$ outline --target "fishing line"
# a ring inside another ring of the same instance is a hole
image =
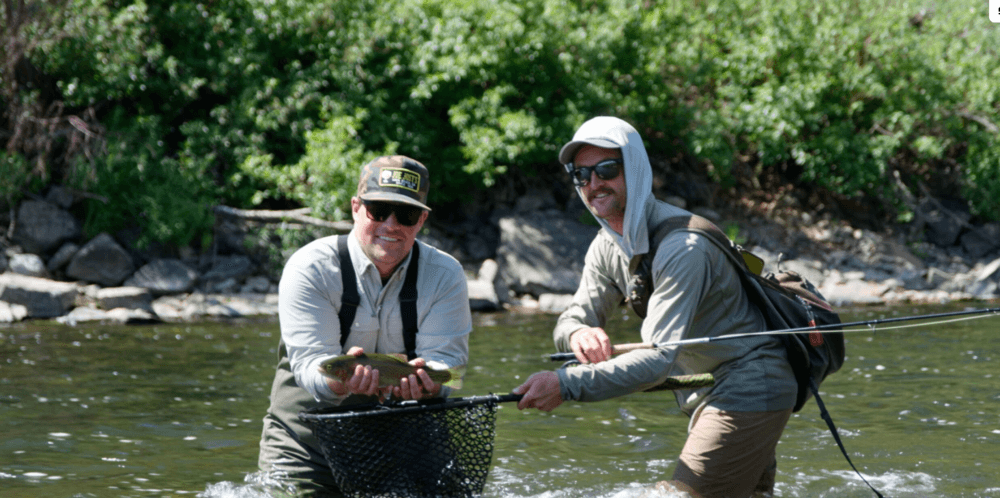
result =
[[[685,339],[656,343],[640,343],[616,345],[612,347],[614,355],[639,349],[658,349],[663,347],[702,344],[718,341],[772,335],[786,335],[807,332],[840,332],[847,333],[866,332],[874,334],[877,330],[883,331],[937,325],[981,318],[987,318],[1000,316],[1000,308],[986,308],[924,315],[866,320],[844,323],[764,331],[743,333],[720,336]],[[939,318],[956,317],[963,317],[931,322],[906,325],[897,325],[889,327],[881,327],[882,324]],[[575,354],[571,352],[549,354],[547,357],[552,361],[565,361],[575,358]],[[867,326],[867,329],[852,329],[852,327]]]
[[[989,315],[983,315],[981,316],[972,316],[932,322],[914,324],[900,325],[879,328],[876,331],[876,324],[869,324],[871,334],[872,333],[900,329],[921,327],[945,324],[964,321],[996,317]],[[849,329],[847,330],[840,330],[839,332],[849,333],[852,332],[868,332],[864,329]]]

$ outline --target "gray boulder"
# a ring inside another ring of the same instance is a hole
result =
[[[118,308],[151,310],[152,296],[149,290],[141,287],[131,287],[127,286],[99,289],[96,294],[96,300],[101,309],[110,310]]]
[[[27,316],[39,318],[49,318],[62,315],[72,308],[78,292],[78,287],[71,283],[58,282],[40,278],[8,273],[0,274],[0,301],[24,306],[27,311]]]
[[[252,275],[255,269],[255,265],[249,257],[237,255],[218,258],[214,263],[209,271],[202,275],[202,280],[208,288],[213,289],[221,284],[225,283],[227,287],[237,286],[243,282]]]
[[[53,186],[46,195],[45,200],[46,201],[63,209],[69,209],[72,205],[75,199],[75,196],[72,191],[60,186]]]
[[[154,295],[176,294],[189,292],[193,289],[198,278],[197,272],[179,260],[175,259],[159,259],[143,266],[124,283],[125,286],[139,287],[147,289]]]
[[[42,201],[29,200],[21,203],[18,210],[16,227],[13,236],[13,241],[18,244],[27,252],[37,254],[44,254],[54,249],[67,240],[74,239],[80,236],[80,228],[78,223],[71,214],[55,205]]]
[[[926,239],[940,247],[948,247],[954,245],[971,216],[963,207],[954,203],[948,203],[926,198],[918,207],[927,225]]]
[[[493,260],[488,259],[484,261],[478,273],[478,278],[474,279],[469,279],[467,283],[470,308],[473,311],[494,311],[500,309],[501,305],[501,301],[496,288],[495,281],[498,274],[498,264]]]
[[[272,285],[268,277],[258,275],[247,279],[245,283],[240,290],[240,293],[246,294],[249,293],[268,293]]]
[[[45,278],[49,277],[44,261],[37,254],[24,253],[26,254],[15,254],[10,258],[9,265],[9,270],[14,273],[27,276]]]
[[[988,223],[988,224],[963,234],[960,239],[961,246],[972,258],[980,258],[992,252],[1000,247],[1000,223]]]
[[[108,233],[101,233],[85,245],[74,255],[67,268],[66,273],[68,277],[98,284],[107,287],[117,286],[135,271],[132,258]]]
[[[75,326],[81,323],[92,322],[123,324],[145,324],[159,322],[161,321],[149,311],[141,309],[117,308],[108,311],[86,307],[77,307],[66,315],[56,318],[56,321],[70,326]]]
[[[567,217],[559,211],[552,210],[504,217],[499,220],[500,232],[500,245],[497,251],[501,277],[510,289],[520,294],[526,293],[536,295],[549,293],[572,294],[578,287],[587,249],[598,231],[598,227],[585,225]]]
[[[66,243],[48,260],[47,268],[51,273],[59,270],[66,266],[71,261],[73,257],[80,248],[76,243]]]

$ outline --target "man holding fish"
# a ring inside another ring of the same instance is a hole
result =
[[[313,408],[368,402],[392,397],[405,400],[447,396],[452,387],[459,387],[468,357],[468,335],[472,329],[466,280],[461,265],[451,256],[415,239],[431,210],[426,204],[430,178],[426,166],[406,156],[388,156],[375,159],[362,169],[356,196],[351,199],[354,226],[350,234],[321,238],[299,249],[286,263],[279,286],[279,317],[281,333],[278,364],[260,445],[259,467],[277,478],[284,477],[310,496],[340,496],[314,434],[297,418],[300,411]]]
[[[652,194],[652,170],[641,137],[631,125],[615,117],[596,117],[583,124],[558,155],[567,168],[581,198],[603,227],[588,250],[580,285],[569,308],[560,316],[553,334],[558,349],[574,352],[581,366],[536,373],[512,391],[523,396],[517,407],[552,411],[565,400],[597,401],[651,389],[671,375],[713,373],[715,386],[674,391],[679,406],[690,418],[688,437],[678,459],[672,481],[659,484],[664,490],[685,491],[704,498],[769,496],[773,491],[776,468],[775,449],[796,401],[797,383],[780,339],[770,335],[690,346],[639,350],[612,357],[612,345],[603,328],[612,312],[630,294],[631,273],[644,255],[652,253],[649,291],[640,332],[643,342],[652,343],[765,330],[765,319],[743,290],[739,276],[722,249],[700,234],[677,230],[654,242],[653,229],[667,219],[691,215],[686,211],[655,199]]]

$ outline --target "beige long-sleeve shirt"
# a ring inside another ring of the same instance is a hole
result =
[[[399,295],[408,266],[413,263],[412,254],[404,260],[384,285],[375,266],[365,255],[352,232],[348,237],[348,248],[356,277],[360,301],[345,347],[341,349],[340,336],[348,331],[341,331],[338,316],[343,289],[336,236],[316,240],[297,251],[285,265],[279,288],[279,317],[282,337],[296,382],[317,400],[337,400],[318,368],[322,361],[358,345],[370,353],[405,353]],[[416,337],[416,352],[434,368],[452,368],[468,363],[468,336],[472,329],[466,279],[459,263],[449,255],[418,241],[421,245],[417,283],[417,313],[419,332]]]

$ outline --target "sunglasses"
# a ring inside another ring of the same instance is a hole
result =
[[[599,179],[607,181],[618,177],[622,169],[623,161],[620,159],[615,158],[603,160],[592,166],[575,168],[573,163],[569,163],[564,166],[570,175],[575,186],[582,187],[588,185],[592,174],[596,174]]]
[[[385,222],[391,214],[395,213],[396,219],[399,223],[405,226],[414,226],[419,220],[421,215],[424,211],[422,208],[408,205],[373,201],[361,201],[365,207],[368,218],[377,222]]]

